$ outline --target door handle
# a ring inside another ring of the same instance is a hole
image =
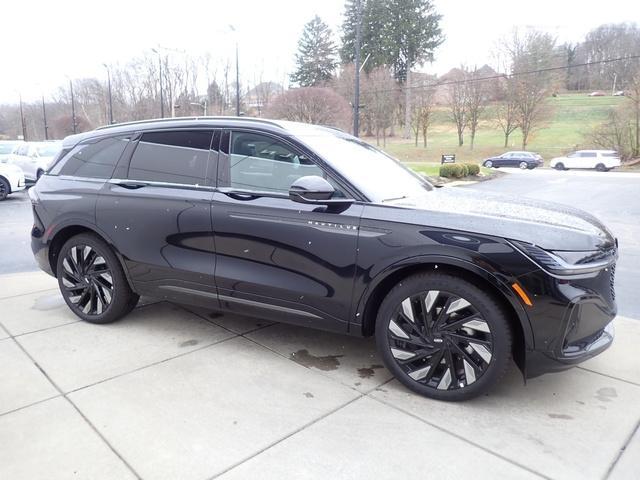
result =
[[[115,183],[115,184],[124,188],[133,190],[134,189],[138,189],[146,186],[146,184],[142,182],[130,181],[120,181]]]
[[[246,201],[255,199],[260,197],[260,195],[247,192],[237,191],[229,190],[231,191],[222,191],[224,194],[234,199],[239,200]]]

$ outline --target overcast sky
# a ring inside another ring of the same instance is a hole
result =
[[[235,38],[228,25],[235,25],[239,42],[241,76],[244,82],[254,83],[259,72],[263,71],[263,79],[282,83],[292,68],[297,41],[305,23],[317,14],[331,26],[337,39],[345,0],[212,0],[148,1],[136,0],[82,1],[60,0],[3,0],[0,7],[2,21],[1,34],[0,102],[16,102],[19,91],[27,101],[39,98],[42,91],[47,96],[71,77],[105,77],[104,63],[122,63],[156,46],[185,50],[195,54],[207,51],[222,62],[232,56]],[[603,23],[640,21],[640,2],[636,0],[609,0],[605,2],[589,0],[541,0],[525,2],[521,0],[435,0],[437,9],[443,16],[442,27],[447,39],[436,53],[436,63],[424,66],[423,70],[441,74],[462,62],[481,65],[492,61],[491,51],[498,40],[515,27],[532,27],[553,33],[560,42],[581,40],[590,29]]]

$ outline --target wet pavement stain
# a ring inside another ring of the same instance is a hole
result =
[[[615,389],[615,388],[608,387],[605,387],[598,389],[595,398],[603,402],[610,402],[612,399],[617,397],[617,393]]]
[[[314,395],[310,392],[305,392],[304,395],[305,397],[310,398],[314,398]]]
[[[358,369],[358,375],[362,378],[370,378],[374,376],[375,374],[375,370],[378,369],[382,369],[383,367],[382,365],[374,364],[369,367],[361,368]]]
[[[558,414],[550,413],[547,415],[551,418],[557,419],[572,420],[573,418],[572,416],[564,414]]]
[[[316,368],[323,371],[327,371],[336,370],[340,364],[339,360],[343,355],[314,356],[305,349],[301,349],[291,354],[290,359],[301,365],[310,368]]]
[[[178,345],[183,348],[185,347],[194,346],[198,344],[199,343],[198,340],[193,339],[182,342]]]
[[[31,308],[35,310],[46,311],[55,309],[65,305],[63,298],[58,294],[49,295],[38,297]]]

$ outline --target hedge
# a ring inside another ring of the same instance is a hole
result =
[[[461,178],[472,175],[477,175],[480,171],[480,167],[476,164],[466,163],[462,163],[458,164],[452,163],[454,164],[445,164],[441,165],[439,173],[440,177],[451,178]]]

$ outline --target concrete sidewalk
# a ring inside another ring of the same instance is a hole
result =
[[[257,320],[227,316],[165,303],[143,302],[131,315],[116,324],[101,326],[78,322],[60,298],[55,280],[40,273],[0,276],[0,479],[70,478],[107,479],[132,478],[158,479],[257,478],[459,478],[466,474],[473,478],[633,479],[640,473],[640,364],[636,353],[640,342],[640,320],[616,318],[617,339],[611,349],[577,369],[533,379],[525,387],[515,367],[492,394],[463,404],[448,404],[422,398],[404,389],[382,366],[371,339],[358,339]]]

